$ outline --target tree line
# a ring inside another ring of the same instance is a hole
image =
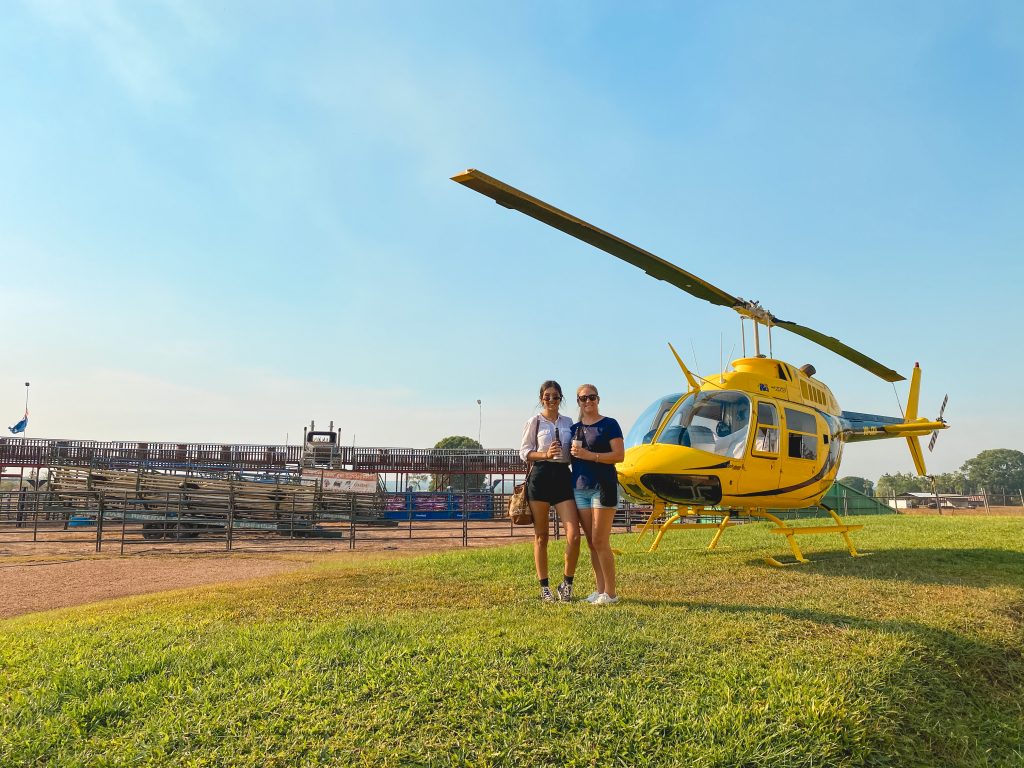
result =
[[[889,473],[882,475],[876,483],[861,477],[851,476],[840,478],[839,482],[865,494],[876,496],[889,496],[912,492],[931,492],[961,494],[975,494],[985,491],[991,494],[1014,495],[1024,488],[1024,452],[1010,449],[991,449],[983,451],[973,458],[966,461],[959,470],[927,477],[921,477],[908,473]]]

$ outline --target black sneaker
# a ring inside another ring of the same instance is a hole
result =
[[[553,603],[558,601],[556,599],[549,587],[541,587],[541,600],[546,603]]]
[[[563,581],[557,588],[558,599],[562,602],[571,602],[573,595],[573,585],[567,582]]]

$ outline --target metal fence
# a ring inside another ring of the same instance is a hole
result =
[[[102,552],[116,546],[119,552],[186,547],[190,551],[215,549],[228,551],[307,546],[329,549],[392,548],[426,544],[468,547],[490,542],[531,539],[534,534],[532,526],[513,526],[507,517],[495,517],[470,505],[427,518],[411,504],[402,509],[386,509],[388,501],[375,494],[320,494],[307,500],[295,494],[287,505],[258,506],[236,494],[205,490],[151,492],[23,491],[0,493],[0,545],[27,543],[75,546]],[[614,528],[619,532],[628,532],[649,516],[650,508],[632,507],[618,511]],[[549,516],[550,534],[555,540],[563,536],[562,524],[553,510]],[[507,498],[496,493],[491,502],[503,509]]]

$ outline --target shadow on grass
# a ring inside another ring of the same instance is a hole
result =
[[[903,549],[889,549],[870,553],[869,557],[853,558],[842,551],[830,551],[819,554],[804,552],[811,564],[799,566],[801,570],[807,569],[823,575],[850,576],[868,579],[886,579],[924,584],[984,587],[1004,585],[1024,588],[1024,552],[987,548],[907,548]],[[763,563],[763,558],[747,561],[752,565]]]
[[[918,622],[901,619],[875,619],[808,608],[791,608],[775,606],[711,602],[631,599],[630,603],[656,608],[673,607],[685,609],[692,613],[721,614],[737,616],[782,617],[796,621],[811,622],[821,626],[843,630],[864,630],[890,635],[901,635],[912,638],[923,647],[942,650],[947,664],[954,658],[958,673],[968,673],[978,680],[984,680],[996,690],[1013,691],[1024,688],[1024,652],[1018,645],[1011,643],[985,642],[964,634]]]

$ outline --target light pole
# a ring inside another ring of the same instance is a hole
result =
[[[482,399],[477,399],[478,408],[479,412],[478,431],[478,443],[482,444],[481,440],[482,428]]]

